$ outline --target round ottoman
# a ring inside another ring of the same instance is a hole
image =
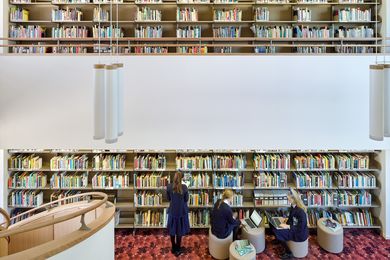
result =
[[[230,245],[229,250],[229,260],[256,260],[256,252],[255,248],[251,243],[250,246],[251,246],[253,251],[245,255],[241,256],[238,253],[235,248],[236,244],[236,242],[232,242]]]
[[[227,238],[223,239],[220,239],[216,237],[216,236],[212,234],[211,229],[209,229],[209,251],[212,257],[216,259],[227,259],[229,256],[229,247],[233,240],[233,231]]]
[[[294,257],[298,258],[302,258],[308,255],[308,239],[302,242],[297,242],[290,240],[291,241],[287,241],[287,245]]]
[[[254,246],[256,250],[256,254],[263,252],[265,248],[265,231],[264,227],[255,228],[251,228],[247,227],[242,229],[242,238],[245,239],[249,240],[250,243]]]
[[[328,218],[320,218],[317,222],[317,240],[320,247],[329,252],[334,253],[339,253],[343,251],[343,230],[342,225],[338,230],[334,231],[333,231],[329,228],[325,226],[323,222]],[[338,222],[332,219],[332,223],[333,222],[338,224]]]

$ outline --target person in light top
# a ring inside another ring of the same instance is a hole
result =
[[[288,200],[291,205],[289,212],[289,217],[284,219],[284,223],[279,226],[284,229],[277,229],[273,227],[273,231],[276,239],[274,243],[280,242],[284,248],[284,253],[281,254],[281,259],[289,259],[293,257],[293,256],[286,243],[286,242],[291,240],[297,242],[302,242],[309,238],[308,237],[309,233],[307,223],[307,216],[305,211],[300,207],[297,204],[296,198],[294,197],[292,193],[288,193]]]
[[[236,240],[239,230],[240,225],[241,227],[241,222],[238,218],[237,213],[233,213],[231,207],[229,206],[233,201],[233,191],[229,189],[225,189],[223,193],[222,198],[217,201],[214,206],[211,215],[211,230],[212,234],[218,238],[223,239],[229,236],[233,231],[233,240]]]

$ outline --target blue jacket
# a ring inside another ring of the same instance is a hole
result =
[[[290,208],[289,218],[288,219],[287,224],[290,225],[290,232],[291,240],[298,242],[300,242],[305,241],[308,237],[309,233],[307,225],[307,216],[304,210],[296,206]]]
[[[187,205],[189,198],[188,189],[186,185],[182,184],[182,194],[176,193],[173,190],[173,186],[174,185],[170,184],[167,187],[167,198],[170,203],[169,205],[168,212],[169,216],[173,217],[174,218],[179,218],[185,216],[188,218],[188,205]]]
[[[222,239],[228,237],[235,227],[240,225],[241,224],[240,220],[236,219],[233,218],[233,213],[231,208],[229,205],[222,201],[222,202],[219,208],[217,208],[218,205],[220,200],[218,200],[215,204],[211,214],[211,232],[218,238]]]

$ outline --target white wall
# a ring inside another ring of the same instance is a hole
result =
[[[90,237],[84,240],[72,247],[48,259],[53,260],[83,259],[106,260],[114,259],[115,253],[114,236],[114,218],[108,224],[96,233]]]
[[[93,103],[92,66],[99,59],[92,57],[42,57],[0,56],[0,148],[147,148],[151,149],[180,148],[212,148],[317,149],[330,148],[353,149],[378,149],[390,147],[390,139],[383,142],[371,141],[368,137],[368,66],[376,59],[368,56],[311,56],[262,56],[244,57],[236,56],[182,57],[178,56],[162,57],[124,57],[119,59],[125,63],[126,84],[125,95],[125,133],[117,144],[109,145],[93,140]]]

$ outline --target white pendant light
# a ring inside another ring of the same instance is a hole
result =
[[[118,78],[117,73],[117,69],[115,65],[106,65],[105,68],[106,73],[105,98],[106,107],[105,112],[105,142],[110,144],[117,142],[118,136],[118,86],[117,82]]]
[[[384,112],[384,70],[383,65],[370,65],[370,82],[369,105],[369,129],[370,133],[369,135],[371,139],[378,141],[382,141],[384,137],[384,116],[383,118]]]
[[[96,140],[105,139],[105,83],[106,85],[105,78],[105,64],[95,64],[94,67],[94,134],[93,138]]]
[[[116,63],[117,68],[117,72],[118,94],[118,136],[122,136],[124,131],[124,82],[123,73],[124,67],[123,63]]]
[[[383,84],[384,90],[384,115],[383,113],[384,121],[384,136],[386,137],[390,137],[390,64],[385,64],[383,74],[384,72],[384,86]]]

